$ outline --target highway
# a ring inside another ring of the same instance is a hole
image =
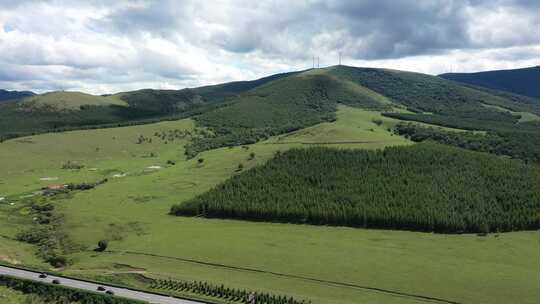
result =
[[[97,287],[101,286],[108,290],[113,291],[115,296],[131,299],[143,301],[154,304],[200,304],[205,302],[200,302],[169,297],[145,292],[110,286],[103,284],[92,283],[75,279],[70,279],[63,277],[58,277],[53,275],[49,275],[45,278],[40,278],[40,272],[36,272],[1,266],[0,267],[0,275],[6,275],[18,278],[31,280],[39,282],[50,283],[54,280],[58,280],[61,286],[101,293],[105,293],[105,291],[97,291]]]

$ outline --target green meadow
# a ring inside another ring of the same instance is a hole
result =
[[[487,303],[537,303],[540,296],[538,285],[540,274],[536,266],[540,264],[540,235],[539,231],[493,234],[484,237],[470,234],[456,235],[333,227],[187,218],[167,215],[171,206],[199,195],[239,172],[239,163],[245,170],[268,161],[276,152],[291,148],[318,145],[346,148],[378,149],[391,145],[413,144],[387,130],[398,122],[374,112],[339,106],[336,121],[321,124],[244,147],[222,148],[204,152],[189,161],[184,157],[184,146],[190,138],[161,139],[155,135],[176,130],[195,132],[196,127],[190,119],[129,127],[47,134],[10,140],[0,144],[0,197],[4,197],[0,204],[0,259],[6,262],[42,268],[47,267],[34,253],[35,247],[14,240],[16,234],[32,222],[25,205],[39,189],[53,184],[91,182],[107,178],[108,182],[88,191],[76,191],[65,197],[54,201],[55,210],[65,218],[61,227],[78,249],[69,255],[72,264],[59,270],[64,274],[145,287],[143,277],[206,281],[231,287],[282,294],[319,303]],[[101,253],[93,251],[100,239],[110,240],[108,249]],[[80,170],[61,169],[68,162],[84,165]]]

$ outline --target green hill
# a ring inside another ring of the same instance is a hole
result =
[[[187,149],[188,156],[193,156],[202,151],[219,147],[253,143],[271,136],[294,131],[322,122],[335,120],[336,107],[338,103],[369,109],[376,109],[380,110],[389,109],[389,103],[384,97],[353,83],[342,81],[324,72],[308,71],[263,85],[238,96],[231,102],[217,109],[203,113],[195,118],[198,124],[213,131],[213,136],[197,140]]]
[[[234,82],[191,89],[175,90],[158,90],[146,89],[109,95],[97,96],[76,92],[53,92],[29,97],[19,102],[0,105],[0,140],[37,133],[54,132],[75,129],[138,124],[162,120],[175,119],[193,115],[226,101],[238,94],[271,81],[286,77],[296,73],[285,73],[250,81]]]
[[[463,85],[438,77],[422,74],[395,70],[341,66],[280,74],[254,80],[179,90],[157,90],[147,89],[104,96],[96,96],[73,92],[56,92],[26,98],[22,102],[3,104],[0,108],[0,138],[9,138],[27,134],[83,128],[128,125],[193,116],[198,127],[209,130],[187,145],[186,154],[191,158],[203,151],[219,147],[249,144],[276,135],[298,130],[323,122],[334,121],[337,104],[378,111],[392,118],[474,131],[481,130],[509,141],[513,138],[532,138],[522,143],[526,152],[519,155],[534,160],[540,159],[536,154],[540,144],[531,141],[539,134],[540,103],[535,103],[533,99],[507,93]],[[514,153],[502,153],[514,157]]]
[[[447,79],[472,85],[484,87],[492,89],[514,93],[535,98],[540,98],[540,66],[533,67],[517,69],[488,71],[473,73],[448,73],[440,75],[440,77]]]
[[[4,90],[0,89],[0,103],[3,102],[15,100],[17,99],[35,95],[33,92],[27,91],[12,91]]]
[[[72,110],[80,110],[84,109],[84,106],[107,106],[111,105],[126,106],[126,102],[118,98],[111,96],[96,96],[79,92],[72,92],[61,91],[57,92],[54,92],[28,97],[20,101],[19,105],[29,111],[33,110],[58,111],[58,112]]]
[[[190,157],[201,151],[218,147],[252,143],[270,136],[300,129],[325,121],[332,121],[337,103],[383,112],[389,117],[432,124],[454,128],[492,132],[505,132],[504,137],[510,137],[517,132],[522,133],[536,134],[538,129],[534,118],[540,114],[540,106],[514,96],[495,94],[461,85],[441,78],[423,74],[392,70],[341,66],[322,69],[310,70],[269,83],[241,94],[219,108],[205,112],[195,118],[199,126],[213,130],[213,136],[196,140],[186,151]]]
[[[263,85],[270,82],[291,76],[295,75],[302,72],[289,72],[287,73],[283,73],[277,74],[251,81],[238,81],[215,85],[205,86],[193,89],[206,100],[211,103],[220,102],[237,95]]]

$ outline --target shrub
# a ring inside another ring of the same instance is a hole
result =
[[[372,122],[378,126],[382,125],[383,123],[384,122],[380,119],[373,119]]]
[[[51,255],[45,259],[46,261],[47,262],[54,267],[59,268],[67,266],[69,263],[69,262],[67,258],[68,257],[56,255]]]
[[[71,170],[78,170],[84,168],[84,165],[79,164],[74,162],[68,161],[62,165],[62,169]]]
[[[106,250],[108,246],[108,241],[106,240],[100,240],[98,243],[97,251],[102,252]]]

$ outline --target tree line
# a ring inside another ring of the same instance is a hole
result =
[[[446,131],[441,128],[426,127],[411,123],[401,123],[395,126],[395,132],[399,135],[403,136],[417,142],[421,142],[429,140],[444,144],[460,147],[465,149],[495,154],[523,160],[529,162],[540,163],[540,132],[515,130],[513,131],[487,131],[486,134],[470,132],[466,132]]]
[[[238,303],[251,303],[250,300],[254,300],[254,303],[263,304],[307,304],[312,303],[309,301],[295,299],[292,297],[281,296],[258,292],[252,292],[244,290],[226,287],[223,285],[215,285],[207,282],[197,281],[184,281],[164,280],[161,279],[157,280],[153,280],[150,285],[151,289],[166,290],[176,292],[188,292]]]
[[[113,105],[105,106],[85,106],[84,110],[78,111],[65,111],[61,112],[47,111],[39,109],[31,109],[23,111],[19,108],[17,103],[0,106],[0,143],[10,139],[26,136],[31,136],[46,133],[53,133],[80,130],[88,130],[132,126],[155,123],[163,121],[174,121],[197,115],[210,110],[218,106],[213,104],[201,104],[181,111],[176,113],[165,113],[159,114],[145,112],[140,109]]]

